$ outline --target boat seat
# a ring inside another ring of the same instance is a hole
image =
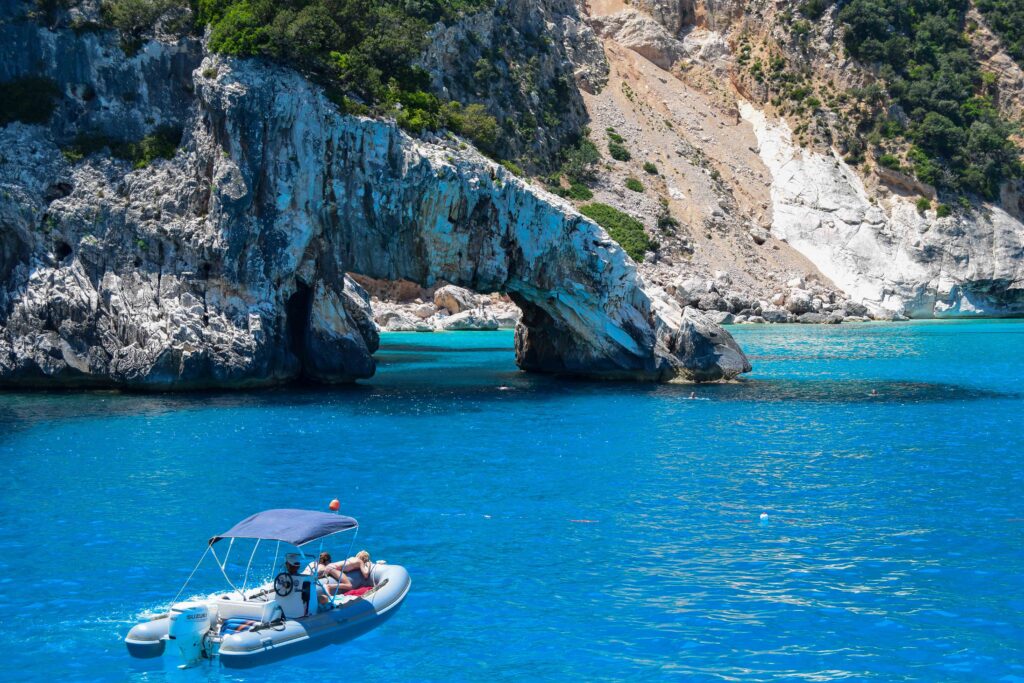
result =
[[[262,623],[266,623],[279,616],[278,604],[276,600],[260,601],[220,600],[217,604],[217,614],[219,618],[225,620],[237,618],[257,620]]]

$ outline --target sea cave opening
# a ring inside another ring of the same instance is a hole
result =
[[[288,351],[296,358],[300,366],[300,376],[304,374],[308,353],[307,345],[313,302],[313,290],[303,282],[299,281],[293,294],[288,298],[285,308]]]

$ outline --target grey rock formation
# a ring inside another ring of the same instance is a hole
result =
[[[127,59],[107,32],[48,31],[29,21],[11,21],[0,24],[0,44],[3,50],[0,62],[0,82],[36,73],[40,65],[46,65],[47,75],[58,83],[62,95],[48,127],[58,139],[80,135],[104,135],[126,140],[137,140],[161,125],[180,125],[189,115],[192,104],[192,72],[202,58],[202,47],[197,40],[184,40],[173,43],[149,42],[134,56]]]
[[[794,318],[789,312],[779,309],[767,309],[763,311],[762,316],[763,320],[769,323],[785,323],[792,322]]]
[[[494,6],[467,16],[448,26],[440,25],[434,28],[429,39],[429,47],[419,62],[431,75],[434,89],[443,95],[460,101],[482,103],[496,117],[504,130],[497,150],[504,158],[541,161],[556,159],[563,145],[576,140],[587,122],[586,110],[577,86],[592,91],[602,88],[609,72],[603,51],[593,31],[581,18],[575,0],[497,0]]]
[[[804,324],[821,324],[830,321],[830,317],[820,313],[812,312],[807,312],[797,316],[797,322]],[[841,323],[841,317],[839,321]]]
[[[632,261],[605,233],[562,201],[534,189],[481,155],[446,141],[415,141],[388,122],[341,116],[321,92],[293,71],[261,64],[208,57],[193,70],[189,108],[177,103],[167,112],[155,99],[142,127],[179,119],[185,136],[175,158],[138,169],[100,153],[71,166],[57,147],[79,124],[63,119],[50,129],[11,124],[0,132],[0,384],[26,386],[118,386],[154,389],[254,386],[302,378],[323,382],[347,382],[372,375],[378,339],[366,295],[345,272],[430,285],[441,280],[483,292],[506,291],[524,312],[516,334],[517,361],[526,370],[650,380],[712,380],[733,377],[751,367],[730,336],[696,312],[680,313],[649,297]],[[116,59],[117,48],[102,36],[82,47],[81,65]],[[143,48],[139,68],[178,69],[162,56],[183,46],[149,46]],[[65,90],[78,78],[92,84],[90,70],[64,75],[65,58],[57,55],[52,75]],[[96,126],[117,127],[97,113]]]

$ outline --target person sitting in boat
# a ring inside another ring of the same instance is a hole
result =
[[[317,562],[311,562],[304,573],[311,574],[315,571],[318,578],[327,579],[327,590],[332,594],[339,592],[344,592],[360,587],[369,581],[372,566],[369,553],[364,550],[342,562],[332,562],[331,555],[327,552],[321,552]]]
[[[344,563],[340,563],[342,572],[353,572],[358,570],[362,576],[364,581],[369,580],[372,569],[372,564],[370,558],[370,554],[365,550],[361,550],[353,557],[347,559]]]
[[[322,552],[317,563],[309,563],[306,573],[312,573],[314,564],[320,578],[331,577],[337,579],[337,573],[353,574],[358,570],[364,580],[369,580],[372,564],[368,551],[362,550],[353,557],[348,558],[343,562],[331,562],[331,555],[327,552]]]
[[[350,577],[341,570],[342,563],[334,563],[329,552],[322,552],[316,562],[311,562],[305,569],[304,574],[315,574],[318,578],[326,580],[323,585],[327,592],[331,595],[356,588]]]

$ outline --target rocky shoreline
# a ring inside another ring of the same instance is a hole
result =
[[[760,298],[732,289],[729,273],[719,270],[712,278],[679,278],[666,287],[666,291],[682,306],[695,308],[701,311],[711,320],[721,325],[771,323],[836,324],[880,320],[908,320],[906,316],[879,309],[872,310],[860,303],[844,297],[834,289],[810,277],[795,275],[767,298]]]
[[[521,318],[521,312],[508,296],[497,294],[481,295],[464,288],[448,284],[425,288],[408,281],[394,282],[380,281],[354,274],[349,274],[369,294],[374,322],[381,332],[413,331],[418,332],[471,331],[491,331],[501,329],[514,329]]]
[[[718,325],[751,324],[834,324],[879,321],[906,321],[908,317],[886,311],[872,311],[863,305],[837,295],[832,288],[797,275],[787,282],[787,290],[775,292],[769,299],[758,299],[731,289],[728,274],[720,271],[713,280],[695,277],[679,279],[663,289],[665,296],[684,309],[694,309]],[[411,282],[385,282],[350,274],[369,293],[374,322],[380,332],[412,332],[489,331],[515,328],[522,313],[510,298],[499,294],[481,295],[460,287],[444,284],[431,288],[423,288]]]

